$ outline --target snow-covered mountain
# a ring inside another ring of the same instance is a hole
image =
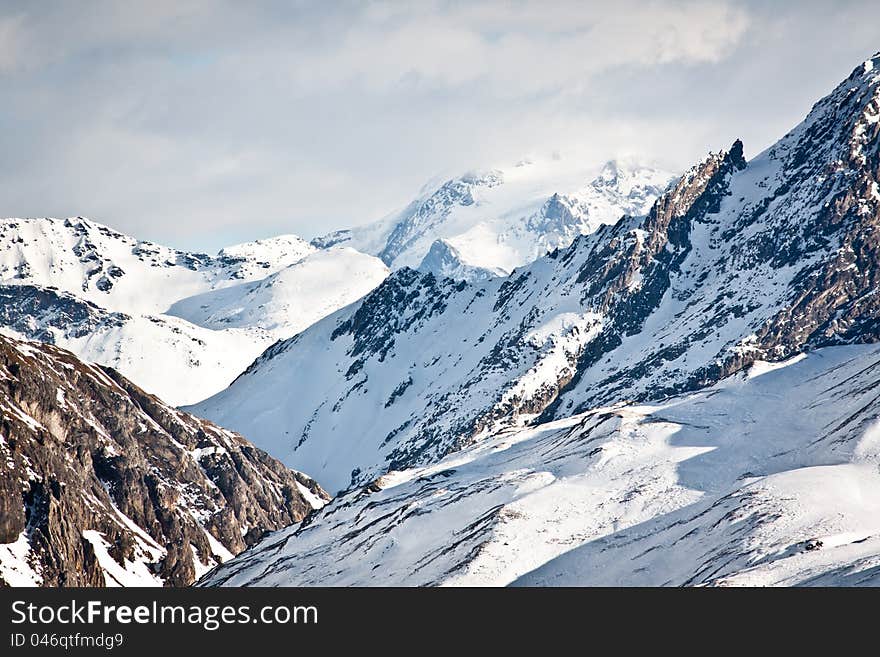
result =
[[[215,256],[184,252],[126,236],[98,223],[78,217],[66,219],[5,219],[0,221],[0,331],[18,338],[41,340],[70,349],[81,358],[115,368],[141,386],[173,404],[195,403],[223,389],[267,347],[280,338],[289,337],[317,320],[363,296],[387,276],[387,267],[377,258],[342,248],[319,251],[297,236],[287,235],[224,248]]]
[[[292,336],[331,313],[360,299],[384,280],[390,271],[383,261],[395,267],[421,264],[422,271],[475,282],[505,275],[510,267],[531,261],[546,251],[625,213],[643,212],[671,176],[645,166],[608,164],[594,181],[584,187],[557,161],[542,164],[524,163],[510,171],[466,175],[427,190],[405,210],[376,224],[308,243],[291,234],[223,248],[216,256],[181,251],[130,237],[86,218],[0,219],[0,282],[10,303],[4,308],[0,331],[17,338],[45,340],[71,350],[82,358],[116,368],[138,384],[176,405],[198,402],[222,390],[274,341]],[[549,191],[560,187],[580,190],[566,197]]]
[[[473,173],[427,188],[407,209],[373,225],[308,243],[291,234],[224,248],[216,256],[181,251],[130,237],[85,218],[0,219],[0,281],[10,302],[4,311],[0,331],[19,338],[45,340],[76,352],[80,357],[116,368],[138,384],[176,405],[198,402],[222,390],[274,341],[291,337],[327,315],[360,299],[383,281],[390,269],[410,264],[436,276],[476,282],[506,275],[507,271],[623,215],[644,213],[672,176],[643,165],[608,163],[592,183],[582,185],[583,174],[570,172],[559,160],[542,163],[524,162],[510,170]],[[564,197],[550,190],[576,189]]]
[[[759,363],[707,389],[649,405],[618,404],[526,429],[503,431],[431,465],[386,474],[365,487],[348,491],[303,524],[272,534],[254,548],[209,574],[201,585],[604,585],[829,585],[880,584],[880,349],[876,344],[825,348],[782,363]]]
[[[13,340],[0,335],[0,460],[3,464],[0,491],[0,585],[89,586],[186,585],[216,565],[258,541],[267,532],[295,523],[329,499],[319,486],[307,476],[290,471],[238,435],[171,408],[112,370],[81,362],[73,354],[50,345]]]
[[[406,208],[373,224],[341,231],[313,240],[312,244],[322,248],[345,243],[363,252],[376,255],[394,269],[408,266],[441,275],[462,275],[465,279],[476,270],[478,275],[508,273],[556,248],[568,246],[576,236],[591,233],[601,225],[614,223],[623,215],[643,215],[674,178],[673,174],[633,161],[610,161],[590,183],[583,172],[572,170],[570,163],[558,160],[524,161],[509,169],[471,172],[438,185],[429,185]],[[444,263],[454,254],[457,265],[432,269],[438,261],[437,247],[445,252]]]
[[[440,278],[444,277],[467,282],[476,283],[498,277],[503,277],[508,274],[503,270],[498,268],[490,268],[471,265],[466,263],[457,249],[444,239],[434,241],[430,249],[420,264],[418,270],[423,273],[431,273]]]
[[[0,337],[0,449],[15,476],[0,481],[0,574],[5,581],[96,584],[102,581],[184,583],[248,545],[251,549],[208,574],[204,584],[880,584],[880,394],[880,52],[858,67],[779,142],[747,162],[740,140],[677,177],[642,165],[609,163],[592,180],[557,159],[471,173],[428,187],[407,208],[370,225],[305,242],[291,235],[223,249],[217,256],[181,252],[130,238],[85,219],[0,221],[0,331],[74,349],[77,354],[115,368],[175,404],[203,400],[185,413],[172,409],[109,368],[84,364],[60,348]],[[339,494],[332,503],[309,478],[289,471],[229,430],[239,431],[268,453]],[[259,539],[264,531],[300,520],[313,507],[303,523]],[[59,524],[60,508],[76,520]]]
[[[171,404],[193,403],[222,390],[267,347],[277,339],[271,332],[257,328],[210,330],[169,315],[149,315],[112,312],[67,292],[30,285],[0,285],[0,333],[21,339],[37,340],[69,349],[86,361],[113,367],[147,390],[155,392]]]
[[[246,281],[258,280],[300,260],[315,249],[297,236],[290,235],[238,245],[221,250],[216,256],[180,251],[150,242],[135,239],[96,222],[77,217],[64,219],[48,218],[0,219],[0,279],[6,284],[26,284],[58,288],[112,311],[152,314],[164,313],[176,301],[185,297]]]
[[[289,337],[338,309],[356,301],[380,284],[389,274],[388,268],[377,258],[359,252],[347,247],[333,247],[327,250],[313,251],[302,259],[261,280],[218,289],[180,300],[172,305],[167,314],[182,318],[199,326],[212,329],[237,328],[259,328],[271,332],[278,337]]]
[[[241,432],[292,467],[308,471],[332,491],[367,483],[388,470],[428,464],[503,429],[569,417],[596,407],[626,400],[650,400],[708,386],[758,360],[777,361],[811,348],[880,339],[880,232],[880,139],[880,56],[860,66],[779,143],[746,163],[740,142],[693,167],[656,201],[646,217],[624,217],[517,271],[514,276],[473,285],[401,268],[361,302],[332,315],[302,333],[267,350],[231,387],[194,408],[195,412]],[[496,185],[489,176],[480,185]]]

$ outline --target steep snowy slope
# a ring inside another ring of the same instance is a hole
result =
[[[739,141],[726,153],[712,154],[663,193],[645,218],[628,217],[586,236],[503,279],[472,286],[401,268],[360,303],[271,348],[227,390],[197,406],[195,412],[242,432],[291,466],[311,472],[333,490],[364,483],[386,470],[428,463],[502,428],[558,418],[624,399],[649,400],[707,386],[759,359],[780,360],[805,349],[827,345],[880,340],[880,191],[880,55],[860,66],[780,142],[747,164]]]
[[[555,248],[566,246],[578,235],[593,232],[598,226],[615,222],[624,214],[644,214],[673,178],[672,174],[635,162],[608,162],[591,183],[583,171],[573,170],[570,163],[558,160],[543,162],[524,161],[509,169],[472,172],[427,188],[405,209],[370,225],[336,233],[312,241],[321,248],[336,244],[348,244],[361,251],[374,254],[395,269],[405,266],[441,273],[430,268],[435,258],[425,259],[436,240],[443,239],[465,266],[508,272],[531,261]],[[447,268],[446,273],[455,273],[455,269]]]
[[[879,584],[880,576],[880,351],[876,344],[827,348],[778,364],[761,363],[710,388],[653,405],[618,405],[523,430],[502,432],[427,467],[389,473],[372,484],[339,497],[303,525],[278,532],[206,577],[202,585],[508,585],[676,585]]]
[[[473,426],[507,389],[514,378],[532,395],[541,398],[551,393],[541,390],[546,381],[564,377],[583,347],[600,328],[601,316],[584,312],[564,287],[542,293],[553,314],[546,327],[538,325],[517,335],[516,329],[530,313],[530,308],[513,304],[503,309],[499,304],[501,282],[490,282],[490,291],[404,269],[397,272],[360,303],[336,313],[297,336],[271,347],[228,389],[190,409],[196,414],[217,419],[238,430],[246,425],[259,445],[286,463],[309,464],[320,473],[325,486],[334,491],[371,478],[389,464],[399,467],[417,454],[428,460],[442,456],[458,438],[474,434]],[[548,267],[557,261],[547,260],[534,265]],[[545,406],[535,403],[535,413]]]
[[[381,260],[346,247],[334,247],[329,249],[314,252],[262,280],[224,288],[183,299],[172,305],[167,314],[182,318],[199,326],[214,329],[259,327],[280,338],[292,336],[325,316],[359,299],[379,285],[390,272]]]
[[[6,284],[26,284],[57,288],[93,302],[106,309],[130,313],[164,313],[173,302],[185,297],[244,281],[261,279],[303,258],[315,249],[300,238],[290,235],[238,245],[221,250],[217,256],[183,252],[149,242],[137,240],[85,218],[68,218],[0,219],[0,279]]]
[[[255,543],[264,533],[295,523],[328,498],[309,477],[290,471],[238,435],[178,411],[147,394],[112,370],[83,363],[70,353],[46,344],[16,341],[0,335],[0,461],[4,470],[0,482],[0,585],[90,586],[147,585],[186,585],[217,564]]]

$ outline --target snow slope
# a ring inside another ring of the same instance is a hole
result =
[[[382,282],[390,271],[379,259],[359,252],[347,247],[334,247],[311,253],[302,259],[261,280],[223,288],[180,300],[172,305],[167,314],[179,317],[199,326],[212,329],[259,327],[280,338],[293,335],[333,312],[361,298]]]
[[[768,369],[760,363],[707,389],[650,405],[619,404],[522,430],[505,430],[429,466],[391,472],[369,485],[339,496],[302,526],[282,530],[201,580],[203,585],[675,585],[880,584],[880,350],[875,344],[826,348]]]
[[[378,256],[394,269],[406,266],[428,268],[432,260],[425,260],[436,241],[442,239],[448,248],[453,248],[463,265],[493,272],[506,272],[532,261],[554,248],[567,246],[578,235],[593,232],[598,226],[616,222],[623,214],[644,215],[653,202],[674,178],[672,174],[635,161],[610,161],[588,183],[588,173],[561,160],[523,161],[507,169],[470,172],[437,185],[429,185],[404,209],[370,225],[336,233],[313,240],[313,244],[322,247],[342,243]],[[453,268],[445,273],[457,273]]]
[[[259,329],[233,329],[214,331],[197,326],[175,317],[164,315],[131,315],[108,311],[68,293],[29,285],[0,286],[0,333],[21,339],[35,339],[70,350],[86,361],[113,367],[145,389],[156,392],[169,403],[176,405],[194,403],[223,389],[267,347],[276,339],[270,332]]]
[[[418,429],[439,440],[435,445],[428,440],[414,448],[424,457],[437,458],[447,446],[446,433],[462,430],[459,424],[472,422],[482,414],[486,402],[504,394],[511,404],[545,394],[543,383],[566,375],[576,354],[600,329],[602,317],[582,310],[566,288],[546,292],[545,301],[553,312],[516,339],[510,332],[531,309],[493,310],[500,280],[489,281],[490,291],[404,269],[393,275],[361,303],[339,311],[300,334],[267,350],[230,388],[189,409],[198,416],[221,418],[220,423],[248,433],[256,443],[289,465],[308,471],[305,465],[313,467],[326,489],[335,491],[374,476],[403,455],[402,443]],[[501,368],[496,343],[511,342]],[[535,263],[548,268],[555,261]],[[507,389],[510,379],[518,384]]]

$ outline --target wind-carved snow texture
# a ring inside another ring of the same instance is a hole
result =
[[[296,236],[290,235],[227,247],[214,256],[183,252],[135,239],[83,218],[61,219],[0,219],[0,297],[5,301],[0,314],[0,331],[20,338],[35,339],[69,348],[83,359],[114,367],[144,388],[175,404],[196,402],[222,390],[267,347],[280,338],[288,338],[315,321],[363,296],[385,278],[388,270],[379,259],[344,248],[319,251]]]
[[[880,197],[875,193],[880,165],[877,114],[880,75],[861,66],[780,142],[747,163],[740,142],[695,166],[662,195],[644,218],[625,217],[613,226],[604,226],[505,278],[472,285],[402,268],[363,300],[268,350],[228,389],[195,407],[195,412],[240,431],[291,466],[311,473],[333,491],[366,483],[387,470],[427,464],[501,429],[557,419],[622,400],[650,400],[705,387],[759,359],[776,361],[812,347],[878,340],[880,256]]]
[[[875,344],[826,348],[776,365],[762,362],[707,389],[651,405],[619,404],[525,429],[504,431],[428,466],[388,473],[369,485],[346,492],[301,525],[278,532],[201,580],[203,585],[703,585],[879,584],[880,570],[880,350]]]
[[[311,478],[289,470],[238,435],[171,408],[110,369],[84,363],[68,352],[50,345],[18,341],[0,336],[0,519],[0,585],[90,586],[185,585],[260,539],[267,532],[298,522],[329,498]]]
[[[623,215],[643,215],[674,178],[673,174],[633,161],[610,161],[590,183],[582,172],[571,170],[571,164],[560,160],[546,162],[524,161],[509,169],[469,173],[436,185],[429,185],[408,207],[373,224],[337,232],[314,240],[311,244],[324,248],[339,244],[348,244],[361,251],[377,255],[392,268],[411,267],[437,275],[472,281],[507,273],[557,248],[568,246],[578,235],[591,233],[602,225],[616,222]]]

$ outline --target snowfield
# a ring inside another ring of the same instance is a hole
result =
[[[179,300],[167,312],[202,327],[218,330],[229,328],[259,328],[270,332],[277,338],[291,337],[331,313],[356,301],[372,290],[387,277],[389,270],[380,260],[346,247],[335,247],[314,252],[262,280],[228,287]]]
[[[877,345],[825,348],[775,368],[755,367],[703,391],[652,405],[617,405],[523,430],[502,432],[427,467],[388,473],[370,486],[339,496],[301,526],[282,530],[202,580],[203,585],[671,585],[880,584],[880,349]]]
[[[216,331],[196,326],[176,317],[164,315],[128,315],[117,323],[109,322],[72,335],[60,329],[35,323],[41,333],[41,339],[76,353],[83,360],[113,367],[146,390],[153,391],[163,399],[174,405],[190,403],[203,399],[226,387],[275,339],[270,332],[259,329],[232,329]],[[0,326],[0,333],[19,339],[37,338],[32,331]]]

